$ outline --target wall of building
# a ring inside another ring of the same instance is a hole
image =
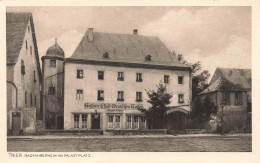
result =
[[[57,128],[57,116],[63,116],[64,105],[63,82],[63,61],[61,60],[56,60],[56,67],[50,67],[50,60],[52,59],[42,59],[43,63],[43,67],[44,91],[44,111],[46,126],[48,128]],[[53,94],[49,94],[49,87],[51,86],[55,87],[55,93]]]
[[[113,104],[142,104],[144,108],[148,108],[151,105],[145,101],[149,99],[148,98],[145,90],[157,90],[156,84],[157,86],[161,80],[162,84],[164,81],[164,75],[170,75],[169,84],[167,84],[167,91],[173,93],[170,106],[180,105],[178,102],[178,94],[184,94],[184,101],[181,105],[190,105],[190,81],[189,72],[187,71],[149,69],[141,68],[134,68],[118,67],[108,66],[92,65],[82,64],[66,63],[65,66],[64,97],[64,129],[73,129],[73,113],[94,113],[95,110],[103,116],[101,119],[101,125],[103,129],[107,129],[107,114],[101,114],[106,112],[106,109],[85,109],[84,106],[85,103],[91,103],[102,104],[106,103]],[[141,114],[136,108],[134,109],[125,109],[122,111],[114,112],[112,113],[125,115],[126,114]],[[76,100],[76,89],[83,89],[83,100]],[[97,90],[104,90],[104,101],[97,101]],[[124,91],[124,102],[117,101],[117,91]],[[81,69],[84,70],[84,79],[77,79],[77,69]],[[136,102],[136,92],[142,92],[143,102]],[[124,81],[117,81],[118,72],[124,72]],[[136,73],[142,73],[143,82],[136,82]],[[104,80],[98,80],[98,71],[104,71]],[[183,84],[178,84],[178,76],[184,76],[184,80]],[[122,123],[126,121],[124,115],[122,118]]]
[[[37,67],[37,63],[35,55],[34,46],[31,28],[30,23],[28,20],[28,25],[30,29],[30,32],[26,27],[25,36],[23,42],[23,44],[19,55],[17,63],[12,68],[8,66],[7,67],[7,80],[12,80],[12,81],[16,86],[18,90],[17,95],[17,108],[14,108],[15,104],[15,100],[12,100],[12,105],[8,99],[8,107],[7,105],[8,110],[22,111],[22,108],[32,107],[36,108],[37,117],[39,116],[40,108],[40,84]],[[14,92],[14,87],[10,86],[8,83],[7,94],[11,92],[12,92],[12,96],[16,96]],[[25,74],[21,74],[21,60],[25,61],[24,62],[25,68]],[[25,92],[27,92],[27,104],[25,104]],[[30,94],[32,94],[32,106],[30,103]],[[32,48],[32,54],[30,54],[30,45]],[[36,82],[34,82],[34,72],[35,70],[35,74]],[[27,42],[27,50],[26,47],[26,40]],[[35,96],[36,98],[36,105],[35,102]],[[9,96],[8,94],[8,98],[10,98]],[[9,89],[12,88],[12,90]],[[14,97],[11,98],[14,99]]]

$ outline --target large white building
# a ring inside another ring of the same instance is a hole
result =
[[[169,106],[175,109],[183,109],[190,112],[191,86],[191,75],[190,68],[180,63],[177,59],[157,37],[144,36],[138,35],[138,31],[134,29],[133,34],[118,34],[94,32],[92,28],[89,28],[71,57],[65,59],[64,66],[64,130],[79,129],[100,129],[104,131],[111,130],[127,130],[145,129],[148,127],[144,115],[136,108],[141,107],[147,108],[151,105],[145,100],[148,100],[146,90],[157,90],[156,86],[161,82],[167,84],[167,91],[174,93]]]

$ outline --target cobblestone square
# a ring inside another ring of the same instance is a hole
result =
[[[252,152],[252,135],[223,135],[225,136],[218,135],[198,136],[180,135],[176,136],[170,135],[157,135],[155,136],[110,136],[78,137],[59,137],[61,138],[54,137],[50,137],[18,138],[14,138],[8,139],[7,144],[8,152]]]

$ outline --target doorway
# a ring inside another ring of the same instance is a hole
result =
[[[63,129],[64,123],[64,117],[62,116],[57,116],[57,129]]]
[[[100,129],[100,115],[96,114],[95,115],[91,115],[91,129]]]
[[[12,135],[20,135],[21,125],[21,113],[19,112],[12,112]]]

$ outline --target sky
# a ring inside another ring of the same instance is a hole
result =
[[[54,44],[56,37],[59,45],[63,48],[66,57],[70,57],[88,28],[94,28],[94,31],[102,32],[131,34],[134,29],[138,29],[138,35],[156,36],[172,51],[183,54],[184,58],[192,64],[199,60],[202,64],[202,68],[208,70],[212,76],[216,67],[229,68],[251,68],[251,7],[176,7],[167,7],[7,7],[7,12],[31,12],[33,15],[33,19],[35,27],[38,49],[40,57],[46,54],[47,49]]]

